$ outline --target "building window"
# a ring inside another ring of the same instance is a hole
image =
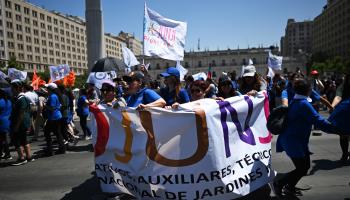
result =
[[[12,18],[12,13],[8,11],[6,11],[6,17],[8,18]]]
[[[21,8],[20,5],[16,4],[15,5],[15,10],[19,12],[21,12]]]
[[[12,29],[12,22],[6,22],[6,27],[10,29]]]
[[[45,29],[45,24],[43,23],[41,23],[41,28],[44,29]]]
[[[43,54],[47,54],[47,49],[44,49],[43,47],[42,52]]]
[[[39,44],[39,39],[38,38],[34,38],[34,44]]]
[[[36,29],[34,29],[33,32],[34,35],[37,36],[39,35],[39,31]]]
[[[47,42],[46,44],[46,40],[42,40],[42,45],[45,46],[46,46]]]
[[[242,59],[242,65],[246,65],[246,59],[244,59],[246,58]]]
[[[25,18],[25,22],[26,24],[30,24],[30,19],[26,17]]]
[[[47,16],[47,22],[51,23],[51,17],[49,16]]]
[[[198,61],[198,67],[202,67],[202,62],[200,61]]]
[[[18,24],[16,26],[17,31],[22,31],[22,26]]]
[[[12,39],[13,37],[13,33],[11,32],[7,32],[7,37]]]
[[[24,7],[24,13],[27,15],[29,15],[30,10],[28,9],[30,8]]]
[[[33,26],[37,26],[36,27],[38,26],[38,22],[35,20],[33,20]]]
[[[26,36],[26,42],[31,42],[32,41],[30,36]]]
[[[54,18],[54,24],[57,25],[58,24],[58,20]]]
[[[217,65],[216,64],[215,60],[212,60],[212,63],[211,63],[213,67]]]
[[[26,50],[30,52],[32,52],[32,46],[28,45],[27,44]]]
[[[46,37],[46,32],[42,31],[41,32],[41,37]]]
[[[35,53],[40,53],[40,48],[39,47],[35,47]]]
[[[254,59],[253,57],[253,64],[258,64],[255,57]]]
[[[6,0],[5,3],[5,5],[6,7],[11,9],[11,2],[8,0]]]
[[[31,33],[31,31],[30,27],[25,27],[25,32],[27,33]]]
[[[20,22],[22,21],[21,18],[21,16],[20,15],[16,15],[16,20]]]
[[[32,16],[36,18],[37,18],[37,12],[33,10],[32,12]]]
[[[41,13],[40,14],[40,18],[41,20],[45,20],[45,15]]]
[[[17,34],[17,40],[22,41],[23,41],[23,36],[21,34]]]
[[[222,61],[222,66],[226,66],[226,63],[224,59]]]

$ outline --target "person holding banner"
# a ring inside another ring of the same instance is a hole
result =
[[[336,93],[336,97],[334,99],[332,104],[335,108],[330,117],[329,116],[329,121],[330,121],[339,127],[343,132],[347,134],[347,135],[342,136],[341,135],[339,140],[341,149],[342,151],[342,155],[340,159],[340,161],[344,164],[350,160],[349,145],[350,125],[349,127],[350,122],[349,118],[350,114],[350,73],[348,73],[345,77],[343,84],[341,84],[338,88]]]
[[[275,190],[276,195],[281,195],[284,188],[284,194],[297,195],[301,195],[300,191],[296,190],[295,186],[302,177],[306,175],[310,166],[310,153],[308,145],[313,123],[315,125],[325,132],[337,132],[338,129],[318,113],[307,100],[311,92],[311,85],[306,79],[296,79],[294,82],[294,87],[295,95],[293,100],[289,106],[288,115],[288,124],[286,128],[278,137],[276,147],[276,152],[281,152],[285,151],[286,153],[291,159],[295,167],[295,169],[286,174],[283,178],[274,182]]]
[[[48,97],[46,103],[45,109],[46,109],[47,120],[46,124],[44,128],[44,133],[46,140],[47,145],[47,149],[46,152],[47,156],[51,156],[54,154],[53,151],[51,132],[53,132],[56,137],[59,148],[59,150],[55,152],[57,153],[55,154],[63,154],[66,152],[66,148],[62,134],[62,129],[61,125],[62,115],[60,110],[61,108],[61,103],[59,99],[59,95],[58,86],[54,83],[50,83],[45,85],[47,87],[48,91]]]
[[[255,66],[251,65],[250,65],[243,67],[243,72],[242,77],[239,83],[239,92],[242,94],[247,95],[254,96],[260,91],[266,90],[266,85],[265,81],[261,78],[259,74],[256,73],[256,71]]]
[[[190,85],[191,101],[195,101],[197,100],[204,99],[206,94],[205,93],[205,92],[208,87],[208,83],[206,81],[200,80],[196,80]]]
[[[179,104],[181,104],[189,102],[190,100],[186,90],[181,88],[180,79],[180,74],[179,70],[173,67],[171,67],[166,70],[166,72],[161,73],[160,76],[165,78],[164,82],[166,86],[165,88],[160,89],[160,95],[166,102],[166,106],[172,106],[173,108],[177,108]]]
[[[128,76],[123,76],[123,79],[128,85],[127,93],[125,97],[126,102],[128,107],[136,107],[140,109],[144,109],[148,107],[164,107],[166,104],[165,100],[159,96],[156,92],[146,87],[145,77],[143,73],[138,71],[139,72],[133,72]]]
[[[234,97],[232,96],[237,96],[242,95],[237,91],[235,90],[232,84],[232,83],[231,79],[227,76],[224,75],[219,78],[218,88],[218,92],[216,96],[216,99],[219,100],[223,100],[227,98]]]

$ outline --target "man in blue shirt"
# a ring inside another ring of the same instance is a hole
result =
[[[133,72],[128,76],[123,76],[123,80],[127,82],[128,86],[128,87],[125,98],[128,107],[136,107],[140,109],[143,109],[149,107],[164,107],[166,104],[165,100],[159,96],[156,92],[152,90],[147,88],[146,86],[144,74],[141,72]]]
[[[63,140],[62,132],[61,127],[61,123],[62,115],[60,109],[61,109],[61,105],[58,94],[58,88],[56,84],[54,83],[50,83],[45,85],[47,88],[49,93],[46,104],[45,109],[46,109],[47,121],[44,129],[44,133],[46,140],[47,146],[46,153],[49,157],[53,155],[53,151],[51,133],[52,132],[55,134],[59,148],[59,150],[55,153],[58,154],[64,154],[66,150],[66,147]]]

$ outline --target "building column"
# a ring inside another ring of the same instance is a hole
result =
[[[87,46],[87,50],[88,68],[88,72],[90,72],[95,62],[99,59],[105,56],[104,38],[104,34],[103,21],[102,15],[101,0],[85,0],[86,6],[85,16],[86,18],[86,24]]]

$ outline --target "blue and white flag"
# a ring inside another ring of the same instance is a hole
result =
[[[9,68],[8,71],[8,76],[11,80],[18,79],[22,81],[24,81],[27,77],[27,72],[18,70],[14,68]]]
[[[281,70],[282,68],[282,63],[283,57],[281,56],[277,56],[272,54],[270,50],[269,52],[268,63],[268,67],[269,67],[274,70]]]
[[[193,77],[195,81],[197,80],[201,80],[206,81],[207,77],[207,74],[203,72],[200,72],[191,76]]]
[[[181,65],[180,62],[181,61],[177,61],[176,65],[176,69],[178,69],[180,73],[180,81],[184,81],[184,77],[188,72],[188,70]]]
[[[185,40],[187,29],[187,23],[166,18],[162,16],[158,13],[148,8],[145,3],[144,20],[144,55],[149,56],[157,56],[164,59],[173,60],[177,61],[178,60],[182,61],[184,57]]]
[[[70,69],[69,65],[65,64],[61,65],[55,66],[51,66],[49,67],[50,71],[50,76],[51,82],[54,82],[58,80],[62,79],[69,74],[70,70]]]
[[[113,79],[117,78],[117,73],[114,71],[109,71],[105,72],[91,72],[88,77],[87,82],[88,83],[94,84],[98,89],[100,89],[102,88],[102,84],[106,81],[113,81]]]
[[[137,60],[135,56],[131,50],[124,46],[122,47],[123,57],[123,58],[125,65],[129,68],[136,65],[140,64]]]

